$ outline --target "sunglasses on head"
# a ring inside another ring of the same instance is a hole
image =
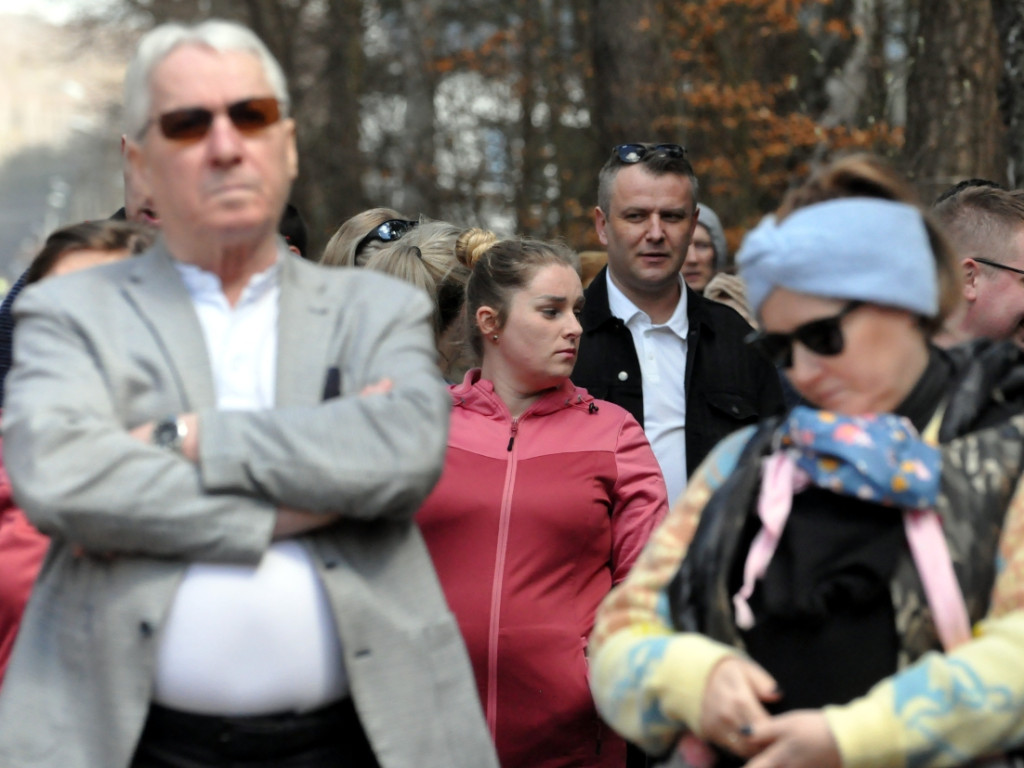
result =
[[[683,158],[686,154],[686,149],[680,145],[667,143],[663,144],[632,143],[614,146],[613,152],[623,164],[635,164],[640,162],[649,155],[662,154],[674,158]]]
[[[374,228],[360,240],[356,247],[355,251],[357,255],[369,242],[376,241],[390,243],[398,240],[418,225],[417,221],[395,219],[386,221]]]
[[[169,111],[147,121],[141,133],[144,134],[151,124],[156,122],[165,138],[178,141],[192,141],[201,139],[210,131],[216,113],[204,107],[193,107]],[[273,97],[258,97],[243,100],[227,105],[224,109],[235,128],[246,134],[257,132],[268,127],[281,119],[281,111],[279,101]]]
[[[865,303],[860,301],[852,301],[847,304],[835,315],[802,324],[789,333],[779,333],[753,332],[746,337],[745,341],[779,368],[787,369],[793,366],[792,344],[797,341],[817,355],[832,356],[840,354],[844,348],[844,339],[841,326],[841,319]]]

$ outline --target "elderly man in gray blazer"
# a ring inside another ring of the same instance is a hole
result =
[[[127,154],[162,214],[163,233],[158,245],[138,259],[42,283],[18,299],[15,357],[4,418],[4,454],[18,501],[53,543],[28,609],[0,699],[0,767],[105,768],[166,766],[403,767],[497,766],[463,645],[412,517],[441,472],[449,401],[436,367],[428,301],[411,287],[374,273],[320,267],[292,256],[275,232],[298,164],[284,76],[262,43],[243,26],[208,21],[194,28],[166,24],[145,36],[126,76]]]

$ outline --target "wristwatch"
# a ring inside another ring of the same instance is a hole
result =
[[[156,422],[152,433],[152,441],[154,445],[181,453],[184,439],[188,431],[184,422],[175,415]]]

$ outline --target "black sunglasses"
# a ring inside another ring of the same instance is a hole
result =
[[[860,301],[852,301],[847,304],[835,315],[802,324],[789,333],[768,333],[757,331],[748,335],[745,341],[779,368],[787,369],[793,367],[792,342],[797,341],[816,354],[824,356],[836,356],[844,350],[844,339],[841,327],[842,318],[865,303]]]
[[[1024,275],[1024,269],[1017,268],[1004,264],[989,260],[984,258],[974,257],[973,260],[977,262],[1001,269]]]
[[[398,240],[418,225],[418,221],[394,219],[386,221],[373,229],[358,242],[355,249],[355,254],[359,253],[369,242],[378,241],[385,243],[390,243]]]
[[[215,112],[204,107],[193,107],[169,111],[147,121],[140,134],[141,137],[155,121],[160,127],[161,132],[168,140],[183,141],[194,141],[203,138],[209,131],[213,123]],[[257,97],[243,100],[227,105],[225,110],[233,125],[242,133],[250,134],[266,128],[280,120],[281,116],[280,104],[275,97]]]
[[[613,152],[623,164],[635,164],[640,162],[649,155],[663,154],[673,158],[683,158],[686,154],[686,149],[680,145],[667,143],[663,144],[632,143],[614,146]]]

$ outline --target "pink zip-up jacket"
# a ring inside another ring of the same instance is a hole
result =
[[[623,408],[591,397],[567,381],[515,419],[478,370],[472,370],[460,384],[450,386],[454,404],[445,466],[441,479],[417,517],[449,603],[458,620],[470,654],[481,699],[503,768],[553,768],[557,766],[624,766],[625,743],[599,720],[588,687],[585,651],[597,607],[613,585],[623,580],[651,533],[667,512],[666,490],[660,469],[640,425]]]

